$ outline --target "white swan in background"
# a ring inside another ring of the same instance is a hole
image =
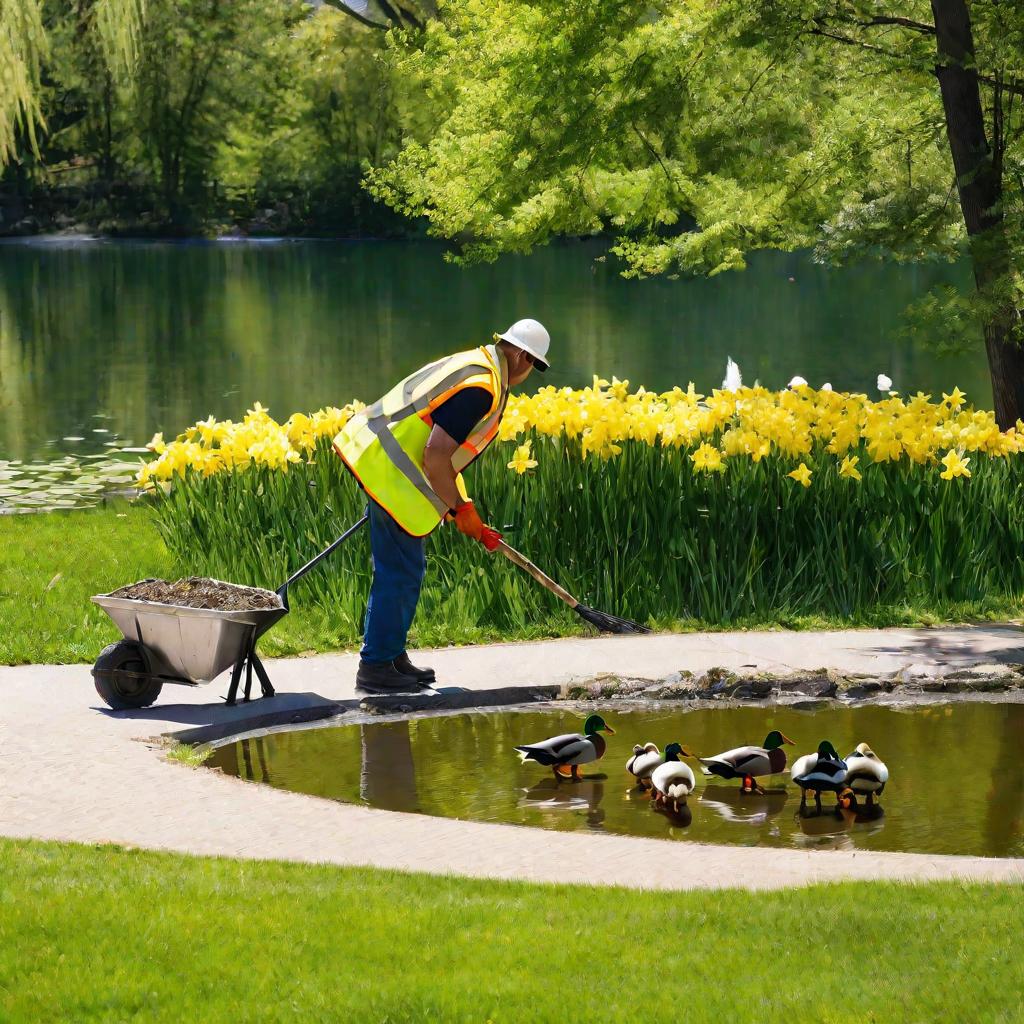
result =
[[[887,392],[892,389],[893,383],[891,378],[884,374],[879,374],[877,377],[877,389],[880,391]]]
[[[739,390],[742,386],[742,378],[740,370],[735,361],[729,356],[727,360],[726,374],[722,384],[722,390],[734,392]]]

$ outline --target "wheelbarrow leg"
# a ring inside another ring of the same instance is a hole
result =
[[[250,662],[256,673],[261,685],[262,693],[262,697],[271,697],[275,696],[275,690],[270,681],[269,676],[261,660],[254,650],[250,655]]]
[[[245,659],[241,658],[235,664],[232,671],[232,675],[226,702],[228,706],[234,706],[236,702],[238,687],[240,682],[242,669]]]
[[[251,645],[245,660],[246,666],[246,680],[244,690],[244,701],[249,702],[251,698],[253,667],[252,659],[253,657],[253,648]]]

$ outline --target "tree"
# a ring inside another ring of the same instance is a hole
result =
[[[0,66],[3,70],[3,88],[0,92],[0,168],[17,156],[19,138],[23,135],[33,148],[36,144],[37,129],[43,124],[40,96],[42,88],[41,69],[49,52],[50,42],[44,18],[45,0],[0,0]],[[93,33],[110,69],[117,74],[124,72],[131,64],[135,54],[138,33],[142,23],[143,0],[77,0],[72,6],[81,32]]]
[[[42,85],[41,69],[50,50],[50,39],[44,15],[46,0],[0,0],[0,68],[4,69],[0,93],[0,169],[16,158],[25,141],[30,149],[36,148],[37,130],[45,125],[40,100]],[[147,0],[73,0],[70,6],[74,8],[81,32],[93,34],[112,77],[128,78],[135,67],[140,36],[147,19]],[[437,15],[436,0],[310,0],[315,8],[325,4],[369,27],[384,31],[394,28],[405,31],[420,29]],[[271,13],[280,0],[260,0]]]
[[[930,316],[923,333],[938,341],[953,317],[976,342],[984,334],[999,421],[1005,428],[1024,415],[1019,226],[1024,198],[1021,101],[1024,91],[1024,8],[997,0],[889,0],[764,0],[662,0],[643,6],[604,0],[453,0],[416,49],[397,49],[392,59],[402,75],[417,82],[440,113],[426,141],[408,140],[398,159],[370,176],[374,193],[407,214],[425,214],[435,233],[456,241],[459,260],[488,259],[507,251],[527,251],[557,234],[615,233],[611,252],[623,261],[625,274],[714,273],[743,267],[746,254],[758,248],[815,248],[816,258],[835,262],[873,255],[906,260],[971,257],[977,288],[969,301],[952,292],[930,296],[915,313]]]

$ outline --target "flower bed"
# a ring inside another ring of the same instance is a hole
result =
[[[702,396],[691,387],[658,394],[596,379],[592,388],[549,388],[510,400],[498,444],[468,471],[468,486],[488,519],[585,601],[640,620],[663,622],[685,617],[721,623],[746,615],[857,614],[877,606],[922,600],[974,600],[1024,593],[1024,564],[1018,556],[1024,536],[1024,424],[1001,433],[990,413],[971,409],[957,389],[937,402],[924,395],[882,399],[799,386],[775,393],[756,386]],[[364,498],[329,445],[357,404],[276,422],[258,403],[240,423],[203,421],[169,444],[154,438],[155,457],[141,469],[140,482],[156,492],[158,518],[167,541],[187,571],[272,587],[360,515]],[[419,614],[453,626],[514,627],[563,615],[541,591],[503,562],[493,561],[449,527],[431,536],[431,563]],[[363,539],[335,555],[329,569],[303,582],[305,597],[329,605],[343,635],[357,634],[369,576],[369,552]]]

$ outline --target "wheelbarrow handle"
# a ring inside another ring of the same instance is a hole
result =
[[[284,607],[288,608],[287,593],[288,587],[307,573],[332,553],[346,540],[366,523],[369,517],[368,512],[325,549],[315,556],[291,576],[276,592],[281,599]]]

